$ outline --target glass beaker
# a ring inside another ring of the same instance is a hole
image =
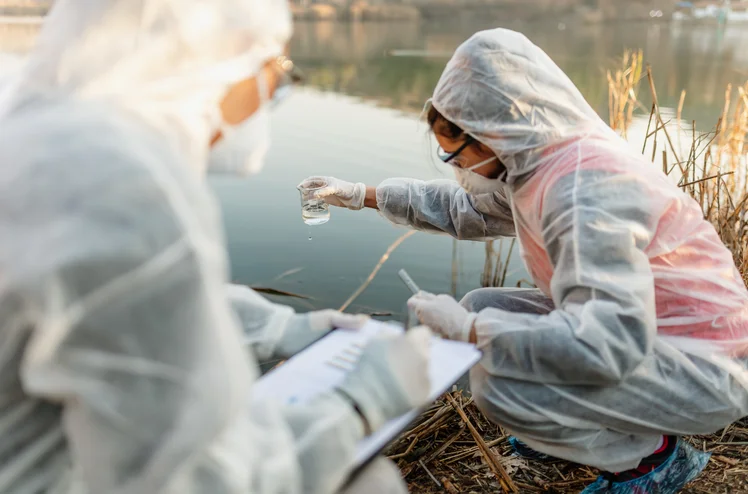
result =
[[[314,226],[321,225],[329,221],[330,217],[329,206],[323,199],[314,197],[315,192],[327,186],[327,182],[322,179],[315,179],[298,186],[301,198],[302,218],[307,225]]]

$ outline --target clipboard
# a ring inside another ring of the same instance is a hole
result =
[[[252,400],[274,400],[287,404],[301,404],[322,393],[330,391],[342,382],[347,371],[341,366],[330,365],[339,357],[350,354],[352,348],[362,348],[368,340],[382,333],[401,333],[404,329],[397,325],[371,320],[360,330],[339,329],[330,333],[287,361],[281,366],[267,373],[253,384]],[[433,336],[429,371],[431,383],[430,400],[435,401],[481,359],[481,352],[472,344],[445,340]],[[362,439],[358,445],[353,467],[354,474],[384,449],[419,416],[421,410],[413,410],[386,423],[371,435]]]

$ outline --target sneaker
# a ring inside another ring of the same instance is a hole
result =
[[[674,436],[665,436],[662,448],[643,460],[637,468],[619,473],[605,473],[585,489],[581,494],[676,494],[687,484],[697,477],[707,465],[711,454],[698,451],[687,443]]]
[[[508,440],[513,450],[514,455],[537,461],[552,461],[557,459],[549,455],[536,451],[514,436],[510,436]]]

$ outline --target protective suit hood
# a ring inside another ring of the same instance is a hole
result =
[[[545,149],[577,137],[597,133],[616,137],[590,106],[572,82],[549,57],[522,34],[504,29],[494,29],[476,33],[459,47],[447,65],[437,85],[432,100],[433,106],[445,117],[494,151],[508,170],[507,182],[511,184],[519,177],[528,174],[542,164]]]
[[[38,94],[93,101],[119,106],[145,120],[186,154],[188,164],[201,170],[205,167],[209,139],[220,124],[219,104],[229,86],[256,73],[267,60],[282,53],[291,33],[291,17],[287,2],[258,0],[193,0],[189,2],[174,0],[56,0],[44,24],[37,46],[23,72],[15,95],[0,105],[0,115]]]

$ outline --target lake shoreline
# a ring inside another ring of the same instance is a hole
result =
[[[593,7],[587,7],[574,0],[542,1],[491,3],[473,2],[465,5],[453,3],[449,0],[444,0],[439,2],[426,4],[417,1],[408,5],[391,3],[371,4],[365,1],[360,1],[345,6],[331,1],[306,5],[292,4],[291,8],[294,21],[324,22],[328,21],[345,22],[387,22],[455,20],[460,22],[484,18],[510,19],[520,22],[530,22],[553,17],[565,22],[579,22],[589,24],[600,24],[612,22],[630,22],[634,21],[667,22],[671,20],[672,11],[660,12],[661,17],[651,18],[651,3],[646,4],[635,2],[626,9]],[[15,5],[11,2],[0,0],[0,23],[40,23],[50,7],[38,5],[32,6]]]
[[[292,9],[294,20],[301,21],[366,21],[379,22],[402,21],[430,21],[443,20],[458,21],[494,17],[522,22],[546,19],[550,16],[565,21],[576,21],[592,24],[615,22],[644,21],[657,22],[669,21],[673,15],[670,9],[658,10],[658,17],[653,17],[652,2],[644,3],[635,2],[625,9],[613,8],[608,4],[604,7],[589,7],[572,0],[559,0],[551,2],[536,0],[517,2],[488,3],[475,1],[464,4],[457,4],[449,0],[444,0],[427,4],[415,1],[406,5],[390,3],[380,4],[371,4],[365,1],[356,2],[351,5],[342,5],[333,1],[305,5],[293,4]]]
[[[317,23],[335,22],[340,23],[376,23],[399,22],[406,23],[419,22],[435,22],[442,18],[427,18],[411,15],[398,15],[376,16],[368,15],[356,18],[345,16],[319,16],[315,14],[301,13],[294,12],[293,17],[294,22]],[[11,15],[0,15],[0,25],[38,25],[44,22],[45,16]],[[560,22],[571,24],[577,23],[584,24],[602,24],[610,21],[596,20],[581,16],[568,14],[556,19]],[[519,22],[527,22],[548,23],[547,18],[535,17],[515,19]],[[671,21],[659,19],[655,21],[648,19],[632,19],[625,21],[629,23],[650,22],[667,23]]]

